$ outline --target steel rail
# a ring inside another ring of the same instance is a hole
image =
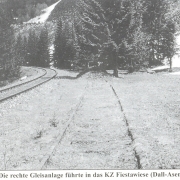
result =
[[[37,87],[49,81],[54,78],[57,74],[56,70],[52,69],[43,69],[47,72],[42,76],[29,81],[16,86],[12,87],[8,89],[8,88],[3,92],[0,91],[2,94],[0,94],[1,96],[4,92],[5,94],[6,93],[5,96],[4,97],[0,97],[0,102],[2,102],[9,99],[21,94]],[[47,73],[50,73],[50,77],[46,76],[49,74]],[[52,70],[54,73],[51,75]],[[7,91],[10,91],[8,92],[7,93],[5,92]],[[19,90],[17,89],[20,88]],[[17,92],[14,92],[15,91]]]
[[[31,82],[36,80],[46,75],[47,73],[48,72],[44,69],[39,67],[35,67],[44,71],[44,73],[43,74],[35,78],[22,83],[12,86],[6,88],[0,89],[0,93],[5,92],[3,91],[8,91],[9,90],[20,86]]]

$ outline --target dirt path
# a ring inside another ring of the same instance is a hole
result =
[[[137,169],[137,164],[134,152],[132,148],[131,140],[128,134],[127,127],[125,122],[123,118],[123,115],[119,107],[117,99],[114,95],[112,90],[108,84],[101,80],[95,79],[94,80],[90,78],[87,89],[82,102],[73,119],[63,139],[54,152],[53,155],[43,169]]]

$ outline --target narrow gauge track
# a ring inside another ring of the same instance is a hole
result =
[[[59,145],[61,144],[66,135],[66,132],[69,127],[70,129],[70,124],[71,126],[72,122],[76,117],[76,112],[79,110],[84,99],[84,95],[88,86],[87,85],[75,108],[66,124],[65,128],[58,136],[55,142],[51,147],[49,153],[44,156],[42,160],[39,164],[36,169],[39,169],[44,170],[47,168],[49,160],[51,159]],[[121,104],[118,103],[120,103],[119,97],[117,95],[112,85],[110,85],[106,80],[105,84],[106,82],[110,88],[110,91],[113,91],[114,97],[114,98],[117,102],[115,103],[119,104],[120,107],[120,109],[118,108],[123,114],[124,128],[127,129],[124,131],[127,131],[127,135],[126,140],[123,135],[122,137],[122,141],[124,141],[124,148],[127,146],[131,147],[133,146],[133,142],[134,140],[131,131],[130,131],[128,122],[126,118]],[[128,160],[130,161],[134,158],[136,160],[134,161],[135,169],[140,169],[142,168],[139,157],[136,151],[132,147],[132,151],[134,151],[132,156],[133,158],[132,159]],[[109,138],[108,141],[103,140],[105,141],[103,142],[97,141],[97,145],[99,143],[110,143],[111,141]],[[93,150],[89,151],[86,151],[91,153]],[[95,150],[94,152],[97,153],[98,153],[98,151]],[[102,152],[100,151],[99,151],[100,154]],[[121,143],[118,145],[122,145]],[[79,132],[78,130],[77,134]],[[85,141],[88,142],[88,141],[89,140]],[[89,143],[91,143],[90,140]],[[102,133],[101,131],[100,134]],[[79,138],[78,140],[80,141]],[[128,141],[128,146],[127,144]],[[102,107],[101,109],[103,109]],[[68,153],[70,153],[69,151]],[[58,154],[57,156],[59,156]],[[135,158],[134,157],[135,156]]]
[[[125,123],[127,128],[128,134],[129,138],[130,137],[132,144],[134,143],[135,139],[130,129],[129,123],[124,111],[122,104],[118,95],[117,94],[115,89],[112,84],[109,84],[109,85],[113,92],[115,97],[116,97],[117,101],[119,105],[119,107],[121,111],[123,114]],[[137,165],[136,163],[137,169],[142,169],[141,160],[139,155],[136,149],[137,148],[133,148],[134,154],[136,159]],[[108,83],[107,80],[106,82]]]
[[[25,82],[21,84],[16,85],[2,90],[0,90],[0,102],[2,102],[6,100],[16,96],[20,94],[28,91],[48,81],[49,81],[57,75],[57,72],[53,69],[44,69],[42,68],[44,72],[44,74],[39,77],[36,78],[32,80]]]
[[[1,93],[5,91],[8,91],[9,90],[20,86],[31,82],[36,80],[46,75],[47,73],[47,71],[45,69],[38,67],[35,68],[40,69],[43,71],[44,71],[43,74],[33,79],[23,82],[19,84],[11,85],[13,86],[3,88],[3,86],[0,90],[0,94]]]
[[[78,101],[68,120],[65,125],[65,126],[64,130],[60,133],[58,135],[54,144],[50,147],[49,151],[43,158],[39,164],[36,168],[38,170],[43,170],[46,165],[52,156],[59,144],[61,144],[61,142],[66,134],[66,132],[72,122],[75,117],[76,114],[82,103],[82,102],[84,99],[85,94],[89,84],[88,85],[88,81],[87,83],[82,94],[78,100]]]

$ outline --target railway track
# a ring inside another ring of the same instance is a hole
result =
[[[117,101],[119,105],[119,107],[121,111],[122,112],[124,117],[123,117],[125,122],[128,133],[129,138],[130,137],[132,144],[134,143],[135,139],[130,129],[128,120],[124,112],[124,110],[121,102],[119,96],[118,96],[116,91],[112,84],[109,84],[106,80],[106,83],[108,83],[114,94],[114,97],[115,95]],[[137,164],[136,165],[137,169],[142,169],[141,160],[139,155],[136,149],[137,148],[133,148],[134,153],[136,160]]]
[[[47,73],[45,69],[37,67],[35,68],[42,70],[43,72],[41,75],[29,80],[19,83],[18,83],[14,85],[9,84],[11,85],[9,86],[2,87],[0,90],[0,93],[5,92],[3,91],[8,91],[9,90],[20,86],[31,82],[40,78],[44,76],[45,74],[46,76],[46,72]]]
[[[38,68],[41,69],[45,72],[42,75],[34,79],[27,81],[23,83],[6,88],[5,88],[1,90],[0,91],[0,102],[2,102],[6,100],[14,97],[20,94],[28,91],[48,81],[55,77],[57,74],[57,73],[54,69],[50,69]]]
[[[68,118],[61,128],[56,138],[49,148],[47,153],[42,156],[34,170],[48,170],[52,168],[69,169],[75,168],[76,169],[81,168],[100,168],[107,169],[111,168],[115,169],[119,168],[142,169],[141,161],[137,150],[133,147],[134,141],[134,137],[129,126],[129,123],[124,112],[121,102],[114,87],[109,81],[101,82],[95,82],[94,79],[88,77],[88,82],[86,78],[87,84],[82,88],[84,89],[78,99],[75,106],[70,110]],[[16,95],[26,91],[46,82],[56,76],[56,70],[46,70],[46,74],[40,78],[30,83],[24,84],[13,89],[12,89],[16,97]],[[15,89],[20,88],[19,93],[15,93]],[[7,99],[14,96],[13,95],[6,98]],[[28,86],[30,88],[24,88]]]
[[[61,132],[59,134],[56,139],[55,143],[50,147],[49,151],[43,158],[36,168],[36,169],[41,170],[43,170],[50,159],[55,151],[59,144],[61,144],[61,142],[66,134],[66,132],[73,120],[74,119],[77,112],[81,105],[85,95],[87,87],[88,87],[88,83],[87,83],[82,94],[79,99],[78,102],[72,112],[67,122],[66,122],[64,130]]]
[[[128,122],[124,120],[125,116],[119,99],[116,94],[112,86],[108,83],[103,87],[107,88],[108,94],[111,94],[109,101],[104,100],[103,96],[102,86],[98,86],[91,82],[88,86],[90,89],[85,88],[83,95],[81,96],[64,129],[58,136],[55,142],[51,147],[49,153],[45,155],[40,163],[36,169],[47,170],[54,164],[53,168],[57,168],[70,169],[75,165],[76,168],[89,167],[97,168],[98,167],[110,168],[112,166],[108,166],[106,162],[109,160],[114,161],[112,164],[120,158],[123,157],[122,161],[118,162],[120,164],[116,167],[124,167],[123,163],[129,164],[129,168],[141,169],[139,157],[132,147],[133,142],[133,138],[130,131]],[[117,113],[117,119],[110,115],[107,109],[106,105],[114,109],[112,110]],[[96,162],[98,164],[93,164],[93,157],[98,158],[104,158],[104,160],[101,159],[102,163]],[[76,163],[73,159],[68,159],[75,156],[81,159]],[[91,99],[95,98],[94,101],[98,100],[103,103],[95,103],[95,105]],[[117,132],[112,128],[116,129],[117,125],[121,129]],[[94,113],[92,113],[92,109],[89,109],[90,104],[92,105]],[[86,121],[80,116],[87,117]],[[112,130],[109,125],[111,122]],[[95,96],[99,96],[96,100]],[[80,135],[83,131],[83,136]],[[97,137],[93,140],[92,137]],[[77,129],[73,127],[76,125]],[[94,112],[98,109],[97,113]],[[86,95],[84,98],[84,92]],[[119,118],[122,119],[119,122]],[[112,149],[108,148],[112,146]],[[116,106],[119,104],[120,107]],[[83,157],[78,157],[81,155]],[[78,163],[83,165],[78,165]],[[86,161],[81,160],[85,159]],[[110,119],[107,117],[111,117]]]

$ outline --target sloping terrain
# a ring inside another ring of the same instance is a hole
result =
[[[49,41],[50,45],[48,46],[52,46],[54,39],[54,35],[56,27],[56,25],[55,21],[49,21],[48,19],[51,14],[56,6],[62,1],[60,0],[59,1],[55,3],[47,8],[43,10],[41,15],[36,17],[32,19],[27,22],[25,22],[21,25],[22,24],[14,25],[14,27],[16,34],[21,34],[23,36],[28,36],[30,30],[33,30],[37,33],[35,34],[39,34],[41,30],[45,27],[48,29],[49,35]]]
[[[55,7],[61,0],[59,0],[59,1],[50,6],[42,11],[43,13],[41,15],[34,18],[25,23],[26,24],[37,23],[35,24],[40,23],[45,23],[54,9]]]

